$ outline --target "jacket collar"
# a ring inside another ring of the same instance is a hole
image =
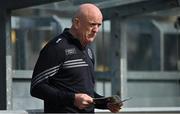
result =
[[[79,47],[77,48],[84,49],[85,49],[86,45],[85,47],[82,46],[78,38],[75,38],[69,31],[70,29],[69,28],[65,28],[63,32],[63,33],[66,37],[69,42],[71,42],[77,46]]]

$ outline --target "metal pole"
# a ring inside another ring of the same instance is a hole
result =
[[[0,18],[1,16],[0,21],[0,110],[6,110],[7,106],[6,99],[7,94],[6,96],[6,17],[5,13],[6,15],[6,10],[1,9],[0,12]]]
[[[111,71],[113,76],[112,77],[111,84],[112,82],[112,94],[120,95],[121,97],[121,92],[120,88],[121,90],[120,85],[121,87],[120,80],[121,80],[120,77],[120,64],[121,60],[120,62],[121,57],[120,48],[120,38],[121,40],[120,36],[121,36],[120,30],[121,32],[120,27],[120,21],[117,19],[113,18],[112,20],[111,18],[111,46],[112,44],[111,51]]]

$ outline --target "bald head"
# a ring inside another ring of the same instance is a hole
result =
[[[93,16],[94,17],[98,16],[99,18],[103,18],[102,14],[99,8],[93,4],[87,3],[80,5],[78,9],[75,13],[74,18],[85,18]]]

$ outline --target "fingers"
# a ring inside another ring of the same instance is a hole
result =
[[[83,109],[89,107],[90,105],[87,101],[83,101],[78,107],[79,109]]]
[[[86,94],[85,94],[77,93],[79,94],[75,94],[75,102],[74,100],[75,107],[76,105],[79,109],[83,109],[88,107],[92,105],[93,104],[93,100],[92,97],[91,97]]]

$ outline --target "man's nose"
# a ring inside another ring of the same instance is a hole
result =
[[[99,26],[97,25],[95,26],[94,26],[93,30],[94,32],[98,32],[99,30]]]

